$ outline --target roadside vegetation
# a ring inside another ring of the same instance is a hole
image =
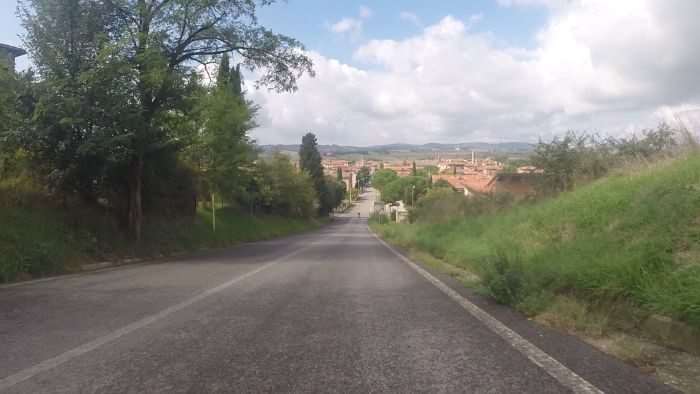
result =
[[[389,241],[479,277],[478,284],[471,280],[470,285],[551,325],[597,337],[614,328],[634,331],[649,315],[658,314],[684,322],[691,327],[700,328],[700,155],[692,139],[664,125],[637,137],[624,140],[601,140],[588,135],[571,134],[538,145],[530,161],[545,170],[536,196],[517,202],[504,196],[492,195],[466,197],[443,185],[433,185],[411,211],[411,224],[379,223],[375,218],[372,227]]]
[[[26,30],[25,40],[34,68],[18,74],[0,65],[0,282],[63,272],[83,260],[92,261],[113,257],[155,255],[176,251],[228,245],[312,228],[344,200],[344,183],[324,177],[314,135],[304,136],[298,169],[287,157],[276,155],[263,159],[249,133],[254,127],[258,106],[247,98],[243,70],[255,70],[254,85],[279,91],[295,91],[300,76],[313,73],[313,65],[296,39],[272,32],[257,23],[256,13],[270,2],[192,0],[188,2],[165,2],[159,7],[142,6],[141,2],[103,2],[26,0],[17,11]]]
[[[276,215],[250,215],[237,209],[225,208],[216,211],[216,231],[212,231],[212,213],[209,207],[200,207],[194,217],[150,219],[145,224],[142,242],[136,243],[116,225],[111,218],[103,216],[100,212],[67,212],[46,206],[31,208],[25,207],[0,210],[0,283],[78,271],[81,264],[106,261],[116,261],[133,258],[152,258],[234,245],[239,243],[273,238],[316,229],[323,223],[324,219],[293,218]]]

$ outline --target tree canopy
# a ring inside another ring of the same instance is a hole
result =
[[[428,184],[426,179],[422,177],[407,176],[396,179],[384,186],[382,193],[382,200],[389,202],[393,202],[401,200],[408,204],[412,205],[423,195],[428,191]]]
[[[229,55],[239,63],[233,70],[220,70],[228,75],[227,82],[234,96],[241,96],[241,65],[260,76],[254,85],[280,91],[294,91],[297,87],[296,80],[304,74],[313,74],[312,63],[297,40],[271,31],[258,24],[257,15],[259,8],[273,4],[275,0],[107,0],[98,2],[78,0],[27,0],[20,5],[20,14],[27,32],[25,39],[41,79],[33,123],[27,129],[27,148],[34,153],[37,163],[54,187],[65,192],[78,191],[87,201],[107,196],[112,200],[125,201],[123,212],[129,227],[136,238],[140,238],[143,207],[144,174],[160,160],[167,160],[181,150],[200,130],[196,120],[202,108],[196,104],[203,93],[199,66],[213,64],[223,55]],[[235,117],[246,118],[236,109],[231,116],[217,109],[208,112],[209,121],[204,123],[209,135],[218,134],[213,130]],[[217,96],[221,108],[234,102]]]

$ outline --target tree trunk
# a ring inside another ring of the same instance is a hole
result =
[[[142,202],[143,155],[139,155],[133,159],[129,167],[129,178],[128,182],[129,186],[129,199],[128,224],[131,234],[135,240],[140,241],[141,239],[141,231],[143,215]]]

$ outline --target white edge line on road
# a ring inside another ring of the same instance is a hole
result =
[[[237,283],[255,275],[266,269],[298,254],[312,247],[315,243],[310,244],[271,261],[253,270],[232,279],[222,284],[204,291],[186,300],[120,328],[110,333],[53,357],[28,368],[19,371],[0,380],[0,392],[29,379],[40,373],[50,370],[75,358],[85,354],[135,331],[161,320],[174,313],[184,309],[206,298],[222,291]]]
[[[403,255],[383,240],[368,227],[368,229],[376,239],[400,259],[461,306],[474,317],[507,342],[531,361],[549,374],[561,384],[576,393],[604,393],[602,391],[571,370],[489,314],[465,298],[424,269]]]

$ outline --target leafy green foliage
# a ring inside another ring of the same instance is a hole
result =
[[[428,191],[428,184],[426,178],[420,177],[409,176],[395,179],[383,187],[382,196],[383,201],[393,201],[391,202],[402,200],[408,204],[413,204],[423,195]]]
[[[439,179],[433,184],[433,188],[437,189],[441,188],[445,188],[452,189],[452,188],[451,184],[447,181],[443,179]]]
[[[211,210],[199,208],[193,217],[148,220],[145,224],[143,241],[135,246],[108,220],[101,216],[83,212],[70,213],[44,206],[6,208],[0,205],[0,261],[0,283],[79,270],[78,263],[130,257],[153,257],[165,254],[194,251],[205,248],[229,246],[244,242],[268,239],[317,228],[319,223],[313,219],[273,215],[252,215],[228,208],[217,210],[217,232],[212,232]]]
[[[600,303],[617,300],[626,300],[649,312],[662,313],[700,326],[700,286],[700,270],[697,265],[700,254],[700,193],[700,156],[695,155],[628,169],[624,176],[610,176],[554,198],[516,206],[512,209],[461,216],[455,210],[453,220],[436,222],[425,219],[428,215],[418,215],[416,224],[383,226],[379,229],[385,236],[404,245],[419,248],[458,266],[463,266],[480,274],[487,289],[502,301],[518,305],[526,300],[539,299],[538,306],[544,307],[558,294],[565,294]],[[430,200],[441,200],[437,194],[420,200],[426,209],[437,208]],[[440,195],[449,193],[441,189]]]
[[[302,141],[299,152],[300,168],[308,174],[314,182],[318,192],[321,186],[323,182],[323,170],[321,156],[318,150],[318,145],[316,137],[313,133],[308,133],[302,137]]]
[[[250,181],[252,163],[255,158],[255,152],[247,132],[255,127],[254,116],[256,108],[245,100],[239,86],[235,89],[235,84],[240,82],[240,78],[230,76],[238,74],[235,69],[231,70],[228,64],[228,57],[224,57],[220,65],[216,87],[199,99],[197,113],[199,118],[192,141],[185,150],[184,156],[199,173],[202,183],[199,192],[207,197],[213,193],[227,201],[232,201],[239,195],[243,193],[246,186]]]
[[[369,167],[364,166],[358,171],[357,176],[357,185],[359,188],[363,188],[368,187],[370,183],[372,178],[371,174],[370,169]]]
[[[321,156],[318,150],[318,145],[316,137],[313,133],[308,133],[302,137],[302,143],[299,151],[300,165],[301,169],[311,177],[318,197],[319,205],[319,212],[322,216],[326,216],[334,209],[340,205],[346,193],[344,183],[339,182],[335,179],[325,177],[322,165]]]
[[[140,238],[143,209],[144,174],[161,160],[166,160],[190,140],[181,137],[200,133],[194,120],[198,115],[197,98],[201,97],[202,85],[198,82],[196,64],[212,62],[217,56],[233,53],[241,64],[261,75],[256,84],[280,91],[296,90],[296,80],[304,73],[313,74],[312,64],[298,41],[272,32],[257,24],[257,7],[269,5],[274,1],[215,0],[169,1],[114,0],[102,2],[87,2],[80,0],[27,0],[21,7],[20,13],[27,31],[26,40],[42,77],[32,124],[27,127],[26,149],[31,152],[43,176],[64,194],[78,193],[87,201],[109,198],[111,203],[125,206],[125,220],[136,238]],[[215,95],[213,108],[204,114],[206,118],[202,156],[207,163],[207,182],[211,189],[232,189],[224,181],[236,165],[221,158],[215,160],[212,154],[230,154],[244,145],[236,138],[215,153],[212,141],[224,142],[223,133],[235,137],[241,133],[241,111],[233,109],[230,115],[221,109],[234,103],[229,98]],[[242,96],[240,67],[221,69],[232,97]]]
[[[386,169],[380,169],[373,174],[372,181],[372,186],[383,194],[383,191],[386,186],[393,181],[399,178],[395,171]]]
[[[639,138],[636,134],[630,138],[615,139],[611,137],[602,139],[595,135],[583,133],[579,134],[571,132],[562,137],[556,137],[549,143],[539,142],[530,161],[537,167],[544,170],[540,190],[545,194],[555,193],[572,190],[577,182],[584,182],[600,178],[614,168],[631,161],[648,160],[662,157],[674,152],[677,145],[675,138],[676,132],[666,124],[662,124],[653,130],[644,130]]]
[[[287,156],[280,154],[275,154],[270,161],[260,161],[256,167],[253,190],[252,203],[264,212],[269,213],[297,217],[311,217],[314,212],[314,202],[317,197],[312,180],[306,172],[298,173]]]
[[[321,194],[320,194],[319,198],[322,206],[329,207],[330,210],[334,209],[340,206],[345,197],[347,192],[345,183],[338,181],[332,177],[326,177]]]
[[[416,207],[411,213],[412,220],[423,222],[430,222],[434,223],[451,221],[470,216],[472,217],[502,211],[513,206],[514,201],[511,195],[506,193],[500,193],[485,195],[473,195],[468,197],[453,190],[450,186],[442,187],[436,181],[436,185],[417,201]]]

